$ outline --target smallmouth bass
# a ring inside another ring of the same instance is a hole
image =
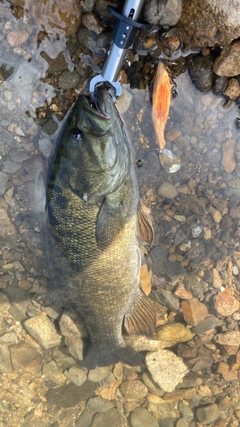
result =
[[[47,296],[57,304],[74,310],[82,320],[89,334],[91,343],[84,358],[85,365],[88,369],[117,363],[119,360],[130,365],[143,365],[144,361],[141,355],[125,344],[122,333],[123,326],[128,333],[153,335],[155,328],[155,316],[152,303],[140,288],[140,276],[141,256],[137,234],[146,241],[151,241],[152,231],[149,215],[139,202],[139,192],[132,159],[131,148],[121,120],[106,86],[102,85],[97,89],[97,102],[95,106],[87,97],[80,95],[65,125],[56,155],[47,190],[48,226],[46,236],[47,257],[49,266],[50,282]]]

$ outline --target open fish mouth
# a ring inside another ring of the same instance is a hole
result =
[[[103,97],[101,95],[103,88],[103,86],[107,89],[106,85],[102,84],[100,85],[96,85],[94,91],[91,95],[82,97],[81,95],[79,98],[79,103],[85,110],[91,114],[93,114],[98,117],[101,118],[110,120],[110,114],[106,111],[105,104]]]

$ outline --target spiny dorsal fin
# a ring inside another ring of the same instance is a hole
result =
[[[153,303],[142,291],[140,288],[133,308],[131,312],[125,316],[124,323],[125,328],[129,335],[132,334],[152,336],[156,331],[156,317]]]
[[[145,205],[141,199],[140,199],[137,212],[138,225],[138,229],[137,233],[139,238],[144,242],[150,245],[152,245],[154,237],[153,225],[152,221],[151,212],[149,208]]]

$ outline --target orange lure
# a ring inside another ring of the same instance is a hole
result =
[[[161,62],[159,62],[157,72],[155,79],[153,92],[152,103],[152,119],[157,139],[157,142],[161,150],[163,150],[165,146],[165,142],[164,133],[165,126],[168,119],[170,105],[171,95],[171,86],[169,76],[166,69],[165,65]]]

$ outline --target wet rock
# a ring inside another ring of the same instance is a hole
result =
[[[166,421],[165,427],[170,427],[168,426],[174,427],[175,425],[176,420],[175,420],[179,415],[174,402],[166,403],[161,397],[153,395],[149,393],[147,396],[148,406],[149,410],[152,412],[154,417],[158,420],[162,420],[161,423],[161,427],[164,426],[164,421]],[[173,420],[168,420],[171,419]]]
[[[142,376],[142,380],[147,387],[150,392],[151,393],[158,396],[162,397],[164,393],[165,393],[163,389],[161,389],[157,383],[153,380],[149,372],[147,371],[145,372],[144,372]]]
[[[173,353],[167,350],[159,350],[159,351],[147,354],[146,359],[146,363],[149,370],[155,382],[164,390],[168,392],[172,392],[176,387],[183,377],[187,374],[188,370],[182,359],[178,357]]]
[[[9,300],[7,296],[7,295],[3,294],[5,293],[0,292],[0,314],[1,316],[9,310],[10,306]]]
[[[175,25],[179,20],[181,18],[182,10],[182,0],[167,0],[164,12],[160,22],[162,26],[168,25],[171,26]]]
[[[8,205],[4,203],[0,203],[0,225],[1,223],[0,232],[0,239],[1,243],[5,243],[10,244],[15,242],[16,238],[16,230],[8,215],[6,210]]]
[[[229,173],[233,172],[236,167],[235,154],[235,147],[236,141],[233,139],[228,139],[227,141],[222,144],[222,165],[225,171]]]
[[[157,289],[159,290],[153,291],[151,292],[150,297],[154,300],[170,309],[170,310],[177,311],[179,307],[179,302],[177,298],[172,295],[172,292],[165,290]]]
[[[147,387],[140,381],[138,380],[134,380],[130,381],[124,381],[120,386],[120,390],[123,396],[127,399],[142,399],[147,395],[148,391]]]
[[[233,370],[231,370],[229,365],[227,363],[221,362],[220,362],[218,366],[218,372],[222,375],[225,380],[226,381],[228,382],[239,379],[238,378],[238,374],[237,369]]]
[[[214,300],[214,307],[218,313],[222,315],[223,316],[229,316],[231,315],[239,309],[239,301],[233,296],[232,289],[228,288],[223,291],[224,292],[219,292],[216,296]]]
[[[146,408],[138,408],[131,412],[130,417],[130,421],[131,427],[144,427],[149,426],[154,427],[158,427],[158,423],[157,421]]]
[[[183,285],[183,284],[180,283],[177,287],[175,291],[174,290],[174,295],[175,295],[179,298],[186,300],[192,299],[193,296],[192,296],[191,292],[187,291]]]
[[[99,388],[96,394],[104,399],[111,400],[115,399],[117,390],[122,381],[123,380],[116,380],[112,374],[110,374],[104,381],[104,386]]]
[[[10,332],[6,333],[0,336],[0,343],[4,343],[8,344],[17,342],[18,338],[17,334],[14,332]]]
[[[84,410],[84,411],[76,422],[76,427],[89,427],[91,426],[94,414],[93,412],[87,409]]]
[[[9,348],[11,355],[11,359],[13,368],[15,371],[22,370],[26,372],[34,373],[40,371],[41,369],[41,357],[37,350],[24,342],[19,342],[21,343],[11,345]]]
[[[166,276],[170,278],[172,283],[173,284],[177,282],[181,277],[185,276],[185,269],[177,262],[169,262],[168,257],[168,253],[167,249],[162,246],[156,246],[151,250],[150,254],[153,264],[152,270],[155,275],[160,277],[162,276]],[[175,297],[175,301],[174,305],[176,305],[177,300]],[[166,298],[168,298],[167,295]]]
[[[117,100],[116,102],[116,106],[120,114],[122,114],[126,113],[129,108],[130,105],[132,100],[132,94],[124,88],[123,89],[122,93],[120,96]]]
[[[188,422],[192,420],[194,416],[193,412],[190,407],[190,406],[185,403],[180,402],[179,405],[179,410],[181,414],[184,418]]]
[[[181,418],[177,421],[176,426],[177,427],[188,427],[189,425],[189,424],[188,420],[184,419],[185,418]]]
[[[77,314],[68,310],[65,309],[63,313],[59,322],[60,329],[63,336],[70,336],[83,338],[88,336],[88,334],[84,325]]]
[[[200,278],[196,278],[195,275],[191,274],[188,274],[188,276],[184,278],[184,283],[187,290],[192,293],[192,295],[196,298],[201,298],[206,291],[207,293],[208,287],[209,287],[207,283],[201,280]]]
[[[69,380],[73,382],[76,386],[80,386],[86,381],[87,377],[86,371],[82,369],[75,367],[71,367],[69,370],[64,373]]]
[[[221,53],[218,58],[214,61],[213,67],[213,71],[219,76],[225,76],[229,77],[234,76],[240,74],[240,41],[234,41],[234,42],[228,46],[224,47]],[[239,9],[238,12],[239,14]],[[236,38],[238,37],[233,37]]]
[[[106,412],[101,413],[97,413],[94,417],[93,422],[91,427],[105,427],[109,425],[109,426],[120,427],[127,427],[127,423],[126,418],[116,409],[114,408]]]
[[[41,52],[41,57],[49,64],[49,68],[47,69],[47,73],[52,74],[56,72],[61,72],[67,70],[68,70],[68,64],[66,61],[66,59],[64,53],[62,52],[59,53],[56,58],[52,58],[45,52]]]
[[[45,315],[40,314],[33,318],[29,319],[24,322],[24,326],[29,333],[40,345],[46,349],[53,347],[60,344],[61,340],[61,336],[57,333],[55,328],[53,324],[49,318]]]
[[[158,191],[158,194],[163,197],[166,198],[171,199],[176,197],[178,193],[178,192],[175,186],[171,183],[167,181],[163,183],[162,183]]]
[[[240,332],[238,331],[226,331],[228,332],[217,334],[215,337],[215,341],[219,344],[229,346],[235,346],[240,345]]]
[[[0,372],[3,373],[12,372],[12,367],[10,353],[9,349],[7,344],[0,344]]]
[[[163,15],[165,7],[167,2],[166,1],[162,2],[160,2],[157,0],[146,0],[144,4],[143,15],[144,19],[149,23],[152,24],[156,24],[159,22]]]
[[[201,347],[198,350],[198,354],[196,358],[193,358],[195,359],[190,362],[194,363],[194,365],[191,370],[194,372],[198,373],[203,369],[209,369],[211,368],[213,364],[212,351],[203,346],[199,346]]]
[[[70,72],[72,71],[65,71],[61,73],[58,79],[58,84],[59,88],[66,90],[66,91],[77,88],[79,86],[81,79],[81,78],[78,72],[76,71]]]
[[[196,299],[192,299],[192,300],[182,302],[181,306],[183,313],[184,320],[190,325],[195,326],[201,321],[206,318],[208,314],[208,310],[207,307]]]
[[[171,346],[171,342],[167,342],[153,339],[149,339],[148,337],[144,336],[136,336],[132,335],[134,336],[126,336],[125,339],[131,347],[132,347],[137,351],[155,351],[159,350],[163,348],[169,347]]]
[[[29,33],[25,30],[22,30],[18,31],[12,31],[8,34],[7,39],[11,47],[14,47],[12,48],[19,46],[27,41],[29,37]]]
[[[111,372],[110,373],[109,367],[97,367],[93,370],[90,370],[88,374],[88,379],[93,382],[100,382],[109,376]]]
[[[193,331],[197,334],[199,334],[203,333],[207,331],[215,328],[222,325],[222,321],[216,317],[212,316],[210,316],[200,322],[197,326],[193,327]]]
[[[222,280],[220,275],[217,269],[213,268],[212,271],[212,276],[213,286],[216,288],[220,288],[222,285]]]
[[[234,0],[230,0],[227,2],[224,0],[205,0],[204,3],[197,0],[183,2],[183,7],[182,16],[179,22],[179,28],[184,29],[183,36],[185,41],[193,47],[197,49],[202,47],[220,45],[226,46],[233,40],[240,36],[240,30],[239,25],[240,15],[239,2],[236,3]]]
[[[70,408],[74,407],[81,402],[87,400],[94,395],[96,389],[98,385],[95,383],[89,381],[85,381],[84,385],[78,386],[72,383],[65,385],[59,387],[54,389],[49,389],[46,394],[47,404],[56,406],[56,408]]]
[[[53,386],[60,385],[61,385],[66,382],[66,376],[61,372],[56,363],[52,360],[44,365],[43,368],[43,374],[48,382],[51,382]]]
[[[94,13],[88,12],[90,13],[85,13],[82,18],[82,24],[90,31],[92,31],[97,34],[101,34],[104,30],[104,28],[100,23],[99,19],[97,17]]]
[[[197,88],[203,92],[207,92],[211,90],[213,86],[213,80],[214,82],[213,75],[212,67],[213,63],[213,57],[211,56],[207,56],[205,57],[201,55],[197,56],[194,56],[189,66],[188,71],[191,79],[193,83]]]
[[[87,403],[87,408],[88,410],[94,412],[92,413],[101,412],[106,412],[113,408],[114,407],[114,403],[108,400],[103,399],[100,397],[92,397],[94,398],[90,398]]]
[[[64,342],[67,345],[69,353],[74,357],[79,360],[83,360],[83,340],[80,338],[73,337],[71,336],[67,336],[69,337],[65,337]]]
[[[50,118],[43,126],[42,128],[43,132],[44,132],[48,135],[53,135],[56,131],[58,129],[58,125],[57,124],[54,120],[55,119]]]
[[[204,407],[201,407],[196,410],[196,414],[197,418],[200,422],[204,424],[208,424],[216,420],[219,416],[221,412],[218,407],[217,404],[211,404],[213,405],[208,405]]]
[[[5,173],[1,171],[0,172],[0,196],[4,195],[7,189],[8,181],[8,175]]]
[[[221,222],[222,218],[222,216],[220,212],[216,209],[211,206],[209,206],[209,211],[215,223],[218,224]]]
[[[232,207],[230,210],[230,214],[231,218],[236,219],[240,219],[240,207],[236,206],[238,207]]]
[[[56,348],[53,353],[53,358],[56,362],[61,368],[64,371],[69,368],[76,364],[76,362],[69,354],[66,347],[65,347],[60,350],[59,348]]]
[[[232,100],[236,100],[240,95],[240,85],[237,79],[233,78],[231,78],[228,82],[227,86],[223,93],[224,95],[228,97]]]
[[[202,198],[199,198],[195,196],[191,196],[184,199],[180,199],[180,203],[183,204],[186,208],[195,213],[199,215],[206,215],[207,213],[207,208],[206,210],[207,203],[207,199],[200,197]]]
[[[4,163],[2,169],[2,171],[7,173],[9,174],[13,174],[21,169],[22,166],[21,163],[16,162],[11,159],[4,161]]]
[[[154,338],[157,340],[168,342],[172,343],[172,346],[174,343],[185,342],[190,341],[195,335],[195,334],[191,332],[191,330],[180,323],[171,323],[161,326],[160,328],[157,332]]]
[[[50,155],[52,151],[52,146],[51,142],[49,138],[46,137],[39,140],[39,150],[43,155],[44,157],[48,158]]]
[[[90,33],[89,32],[86,28],[80,28],[80,29],[77,35],[79,43],[81,44],[88,49],[92,51],[92,53],[97,55],[100,56],[105,56],[106,52],[106,48],[100,47],[97,44],[97,36]]]
[[[93,10],[95,6],[96,2],[96,0],[83,0],[79,3],[81,3],[81,6],[85,12],[89,12]]]

